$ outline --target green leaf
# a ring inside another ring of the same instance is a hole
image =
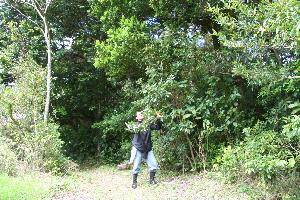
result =
[[[288,160],[288,166],[292,168],[292,166],[293,168],[296,162],[294,158],[293,157],[289,159]]]
[[[296,114],[300,109],[300,108],[296,108],[298,109],[294,109],[291,113],[292,114]]]
[[[183,117],[183,119],[186,119],[190,117],[192,115],[190,114],[185,114]]]

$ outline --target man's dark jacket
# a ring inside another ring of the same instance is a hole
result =
[[[151,132],[151,130],[158,130],[160,129],[162,125],[160,120],[158,120],[157,119],[156,124],[148,125],[149,129],[144,130],[137,133],[134,133],[134,137],[132,143],[133,146],[138,150],[144,154],[147,155],[147,153],[151,151],[152,149]],[[139,121],[137,123],[139,124],[143,122]]]

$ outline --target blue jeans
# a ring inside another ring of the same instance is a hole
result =
[[[148,156],[147,157],[146,162],[150,171],[156,171],[157,168],[158,170],[158,165],[156,161],[156,159],[154,155],[153,151],[149,151],[151,152],[148,152]],[[132,173],[134,174],[138,174],[140,172],[142,159],[142,153],[138,150],[137,149],[136,155],[134,161],[134,163]]]

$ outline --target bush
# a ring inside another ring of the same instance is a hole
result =
[[[0,84],[0,91],[1,95],[0,102],[0,129],[1,159],[7,160],[4,162],[0,162],[2,167],[1,171],[5,171],[10,174],[21,173],[21,170],[37,169],[43,171],[57,173],[62,173],[65,168],[64,166],[67,162],[61,151],[62,142],[59,138],[58,125],[52,123],[44,124],[42,115],[43,111],[44,98],[45,94],[44,87],[45,75],[45,71],[32,60],[31,59],[19,60],[11,70],[16,78],[14,86],[8,87]],[[21,169],[22,164],[26,166],[25,168]]]
[[[262,125],[259,121],[256,126],[252,128],[247,128],[243,130],[246,135],[245,141],[235,146],[229,146],[224,149],[223,153],[217,160],[217,165],[215,165],[215,168],[219,169],[232,179],[234,180],[241,176],[245,176],[249,177],[253,179],[259,179],[265,182],[271,182],[275,181],[277,176],[286,175],[293,171],[294,164],[294,160],[290,158],[291,152],[284,145],[282,138],[279,133],[277,133],[271,130],[264,130]]]
[[[8,138],[4,136],[0,137],[0,160],[1,172],[11,175],[17,175],[17,173],[23,173],[28,170],[33,169],[37,169],[41,171],[54,173],[57,174],[65,173],[66,172],[68,160],[62,155],[61,148],[62,142],[59,138],[59,134],[57,131],[57,125],[53,124],[38,123],[34,129],[34,132],[25,132],[25,130],[16,130],[12,124],[6,124],[6,127],[9,127],[11,138]],[[26,167],[21,168],[22,165],[26,165]]]
[[[11,149],[12,145],[12,141],[6,138],[0,136],[0,174],[16,175],[17,173],[17,157],[13,151]]]

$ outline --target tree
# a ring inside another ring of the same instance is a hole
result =
[[[212,27],[217,27],[213,20],[213,16],[205,10],[206,0],[200,3],[191,1],[187,3],[183,1],[170,2],[166,1],[161,2],[149,1],[135,1],[130,4],[121,4],[115,3],[113,8],[108,6],[112,1],[90,1],[93,14],[101,19],[107,32],[107,39],[96,44],[98,55],[96,59],[95,66],[106,71],[109,76],[122,86],[127,98],[133,102],[134,107],[150,112],[161,110],[165,113],[164,121],[166,129],[164,137],[159,137],[159,144],[166,144],[159,148],[158,154],[165,155],[168,149],[170,153],[162,162],[164,167],[176,166],[189,169],[199,169],[205,166],[205,161],[208,155],[207,148],[209,144],[205,138],[217,141],[217,137],[213,133],[222,132],[222,142],[228,142],[236,137],[234,130],[240,129],[242,125],[237,125],[238,117],[231,119],[223,113],[229,112],[233,115],[238,113],[235,107],[239,96],[234,85],[230,66],[227,64],[234,59],[234,55],[227,52],[219,52],[220,45],[216,37],[209,34],[213,32]],[[211,105],[217,100],[223,103],[215,107]],[[199,113],[203,108],[210,109],[210,112]],[[125,109],[122,113],[129,113]],[[205,129],[202,128],[205,121]]]
[[[46,42],[47,54],[47,64],[46,69],[47,67],[46,92],[45,102],[44,115],[44,122],[47,123],[49,116],[50,99],[51,89],[51,81],[52,63],[51,42],[51,36],[50,29],[48,21],[48,9],[51,3],[51,0],[40,1],[36,0],[32,0],[28,1],[24,0],[20,1],[15,1],[11,0],[13,1],[4,1],[7,3],[27,20],[31,22],[36,25],[43,34],[45,42]],[[42,23],[40,24],[39,20],[34,20],[31,15],[32,14],[26,12],[28,12],[27,8],[31,9],[36,12],[37,16],[41,19]],[[23,8],[18,7],[22,4],[26,6]]]
[[[232,71],[236,76],[240,76],[247,80],[249,84],[258,88],[257,104],[261,106],[265,111],[255,125],[244,129],[245,137],[243,143],[226,147],[220,160],[221,168],[235,178],[240,174],[247,174],[251,177],[257,177],[264,181],[271,183],[277,180],[283,174],[289,176],[294,176],[295,171],[299,170],[299,137],[296,136],[294,130],[298,128],[297,122],[298,116],[297,114],[299,94],[297,87],[299,87],[299,54],[300,46],[299,29],[300,25],[299,20],[300,13],[299,9],[300,3],[294,0],[280,1],[247,1],[247,3],[241,3],[237,1],[222,1],[225,5],[222,8],[214,7],[209,8],[216,17],[216,21],[220,24],[221,30],[214,33],[219,37],[223,45],[230,49],[235,49],[237,53],[236,60],[232,63],[234,67]]]
[[[107,144],[100,138],[103,134],[102,129],[97,129],[93,126],[101,121],[107,112],[109,113],[116,108],[116,102],[119,97],[118,93],[119,87],[108,81],[105,73],[103,69],[94,68],[94,58],[96,53],[95,44],[95,40],[101,40],[107,36],[102,30],[102,23],[88,13],[89,5],[86,0],[77,0],[71,2],[67,1],[56,1],[51,4],[49,20],[55,30],[55,34],[53,39],[52,50],[54,57],[53,79],[52,84],[51,115],[56,123],[60,124],[61,139],[65,142],[63,148],[66,155],[77,161],[83,161],[91,159],[95,159],[99,160],[101,154],[105,155],[105,148],[101,148]],[[104,162],[101,157],[101,162]]]
[[[280,6],[283,2],[273,3],[256,1],[244,3],[237,1],[203,1],[199,2],[191,1],[142,1],[142,8],[137,0],[124,5],[114,2],[114,7],[109,7],[113,2],[108,0],[99,2],[91,0],[92,13],[103,22],[107,35],[107,39],[96,44],[98,55],[95,66],[106,71],[108,75],[122,85],[126,95],[133,103],[135,107],[148,110],[161,110],[165,112],[165,121],[166,127],[175,127],[166,130],[159,138],[164,138],[159,144],[166,144],[158,152],[165,155],[168,148],[175,156],[168,154],[172,159],[164,159],[166,166],[174,166],[176,160],[184,155],[186,159],[180,161],[181,166],[188,166],[187,168],[199,169],[205,166],[205,157],[209,163],[213,161],[223,145],[234,144],[244,140],[245,136],[242,130],[246,127],[252,127],[259,120],[265,121],[269,129],[280,129],[283,117],[289,112],[286,102],[297,96],[296,91],[281,89],[273,89],[294,71],[297,64],[298,40],[297,29],[299,20],[296,10],[297,2],[289,3],[284,6]],[[277,25],[285,18],[293,19],[284,25]],[[131,76],[125,76],[133,72],[138,72]],[[278,46],[284,43],[285,47]],[[267,96],[272,94],[271,99]]]
[[[67,162],[61,151],[62,142],[59,138],[58,128],[57,124],[42,122],[42,118],[43,108],[40,106],[43,104],[45,91],[44,83],[46,78],[46,72],[33,58],[35,55],[31,48],[27,48],[29,37],[31,42],[35,37],[35,30],[25,21],[20,21],[17,23],[12,22],[6,23],[7,18],[1,16],[1,30],[4,30],[0,36],[6,39],[1,43],[0,51],[1,59],[0,65],[6,72],[13,72],[14,85],[0,85],[1,94],[0,105],[0,125],[1,123],[0,132],[1,143],[6,143],[6,148],[3,155],[10,160],[9,164],[5,161],[1,160],[2,172],[8,172],[13,175],[26,172],[32,169],[56,173],[65,173],[65,166]],[[20,166],[25,170],[20,170]]]
[[[219,37],[224,46],[237,49],[240,52],[247,53],[247,59],[244,59],[246,55],[242,55],[241,58],[237,57],[233,71],[236,75],[240,75],[259,84],[269,82],[276,82],[281,80],[290,76],[296,62],[299,51],[299,9],[299,1],[290,0],[286,1],[280,0],[281,1],[259,3],[257,1],[246,3],[241,4],[237,1],[222,1],[224,7],[220,8],[214,7],[211,9],[216,17],[216,21],[222,25],[222,31],[215,31],[215,35]],[[286,19],[285,23],[280,22]]]

